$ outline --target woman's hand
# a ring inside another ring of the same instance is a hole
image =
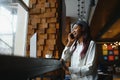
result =
[[[75,40],[76,39],[71,37],[71,35],[74,33],[69,33],[68,36],[68,42],[66,46],[70,47],[72,45]]]
[[[62,63],[63,69],[69,71],[68,67],[66,65],[64,60],[62,59],[60,59],[61,63]]]

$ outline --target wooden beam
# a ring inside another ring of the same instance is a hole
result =
[[[120,33],[118,34],[113,38],[117,41],[120,41]]]
[[[107,31],[108,31],[113,24],[120,18],[120,6],[119,3],[116,7],[116,8],[112,14],[111,13],[111,18],[109,20],[105,25],[100,31],[97,35],[95,39],[98,41],[100,40],[102,35]],[[117,2],[120,3],[120,1]]]

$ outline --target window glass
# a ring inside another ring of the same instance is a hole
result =
[[[28,13],[27,12],[23,6],[20,6],[22,5],[18,3],[17,0],[0,0],[0,23],[1,21],[0,26],[0,54],[13,55],[18,53],[25,54],[24,52],[25,52],[23,48],[25,48],[26,30],[27,30],[27,20],[28,16],[27,18]],[[26,2],[30,0],[23,0],[27,3],[29,2]],[[18,49],[18,45],[19,47],[21,49]],[[21,32],[23,31],[23,33],[19,33]],[[19,36],[20,38],[17,37]],[[20,40],[22,41],[19,41]],[[20,42],[17,42],[18,41]]]
[[[17,17],[17,16],[18,15],[14,14],[16,10],[16,9],[11,8],[7,8],[7,7],[3,5],[1,6],[0,7],[0,23],[1,21],[0,28],[0,52],[3,54],[12,54],[13,52],[14,35],[16,31]]]

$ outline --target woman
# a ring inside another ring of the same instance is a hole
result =
[[[73,24],[72,32],[68,34],[68,42],[66,46],[63,51],[61,59],[62,63],[64,63],[64,61],[70,60],[71,62],[71,66],[69,68],[64,65],[65,69],[69,71],[71,75],[71,80],[97,80],[97,65],[96,58],[97,60],[96,53],[96,46],[94,41],[92,40],[91,39],[90,30],[88,24],[84,21],[77,21],[77,22]]]

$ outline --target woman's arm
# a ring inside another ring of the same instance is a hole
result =
[[[75,39],[73,39],[69,36],[73,33],[69,33],[68,36],[68,40],[67,44],[62,53],[62,57],[61,58],[65,61],[70,58],[70,57],[72,53],[71,47],[72,47],[75,42]]]
[[[94,68],[95,67],[96,67],[95,63],[96,65],[96,44],[92,41],[87,52],[88,56],[87,55],[87,60],[85,62],[86,64],[84,66],[80,67],[70,67],[69,69],[71,73],[78,73],[82,76],[92,73],[92,72]]]
[[[65,48],[62,53],[61,59],[64,59],[62,60],[67,61],[69,58],[70,60],[70,57],[72,53],[70,50],[70,47],[65,47]]]
[[[61,59],[60,60],[63,66],[63,69],[69,72],[68,66],[66,66],[66,62],[69,58],[70,59],[71,54],[70,56],[71,52],[70,51],[70,47],[65,47],[65,48],[62,53]]]

